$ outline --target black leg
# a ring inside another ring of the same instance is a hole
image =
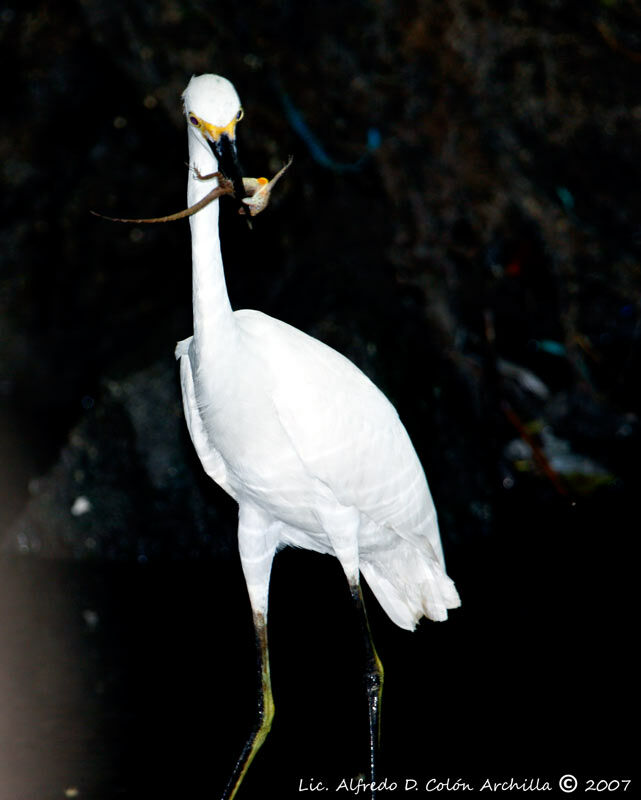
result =
[[[271,686],[266,619],[264,615],[257,613],[254,617],[254,622],[258,653],[258,675],[259,679],[258,714],[257,723],[242,751],[221,800],[233,800],[254,757],[264,742],[270,730],[274,714],[274,705]]]
[[[370,772],[369,779],[373,788],[376,778],[375,761],[380,735],[380,710],[382,698],[384,673],[382,664],[375,649],[367,617],[360,582],[349,587],[358,612],[365,647],[366,659],[365,681],[368,701],[370,745]],[[372,787],[371,800],[375,800],[376,792]]]

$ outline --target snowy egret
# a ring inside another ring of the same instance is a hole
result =
[[[193,267],[193,336],[177,344],[185,416],[193,443],[206,473],[239,503],[238,543],[252,611],[258,647],[260,687],[257,724],[244,747],[224,793],[224,800],[233,799],[251,762],[270,730],[274,709],[270,679],[267,633],[268,588],[273,557],[279,547],[290,545],[336,556],[344,571],[361,620],[366,649],[366,680],[369,716],[370,779],[373,784],[383,670],[371,638],[359,578],[361,571],[379,602],[395,624],[411,631],[422,616],[441,621],[460,601],[453,583],[446,574],[436,515],[425,475],[406,431],[389,401],[352,362],[317,340],[280,321],[254,310],[232,311],[225,284],[218,229],[218,198],[190,217]],[[193,76],[183,95],[189,145],[188,206],[195,206],[210,190],[211,183],[202,179],[220,170],[233,185],[239,200],[244,193],[236,155],[235,128],[243,113],[233,84],[218,75]]]

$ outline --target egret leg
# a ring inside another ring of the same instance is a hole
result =
[[[254,623],[258,654],[258,675],[259,681],[258,706],[258,717],[256,725],[242,751],[221,800],[233,800],[253,759],[265,740],[270,730],[274,714],[274,705],[271,684],[267,634],[267,623],[265,615],[261,613],[254,613]]]
[[[382,664],[375,648],[367,616],[360,582],[350,585],[351,594],[357,609],[365,647],[366,658],[365,679],[368,703],[369,721],[369,747],[370,751],[369,778],[372,785],[371,798],[375,800],[376,794],[374,787],[376,775],[375,762],[380,736],[380,713],[383,689],[384,672]]]
[[[223,796],[222,800],[233,800],[253,759],[265,740],[270,730],[274,714],[274,705],[271,686],[267,630],[268,589],[272,562],[279,538],[279,526],[257,509],[247,503],[239,506],[239,523],[238,532],[239,552],[252,610],[258,655],[258,684],[257,721],[240,755]]]

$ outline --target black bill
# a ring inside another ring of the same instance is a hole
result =
[[[223,133],[217,141],[211,143],[213,150],[218,161],[219,169],[227,179],[231,181],[234,189],[234,193],[236,198],[239,203],[246,195],[243,184],[242,176],[238,160],[235,142]]]

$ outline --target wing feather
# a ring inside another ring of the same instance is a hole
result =
[[[196,398],[190,354],[190,347],[193,337],[191,337],[178,343],[175,353],[180,362],[180,373],[184,412],[188,428],[192,442],[206,473],[229,494],[236,499],[236,495],[230,486],[227,477],[227,468],[220,454],[210,441],[201,417]]]
[[[260,337],[262,357],[268,362],[272,379],[271,394],[278,416],[306,469],[329,487],[341,504],[354,506],[377,525],[393,529],[398,535],[411,541],[427,539],[438,560],[443,558],[436,522],[436,514],[423,470],[407,433],[392,405],[378,388],[349,360],[326,345],[286,324],[255,311],[242,311],[235,313],[246,336]]]

